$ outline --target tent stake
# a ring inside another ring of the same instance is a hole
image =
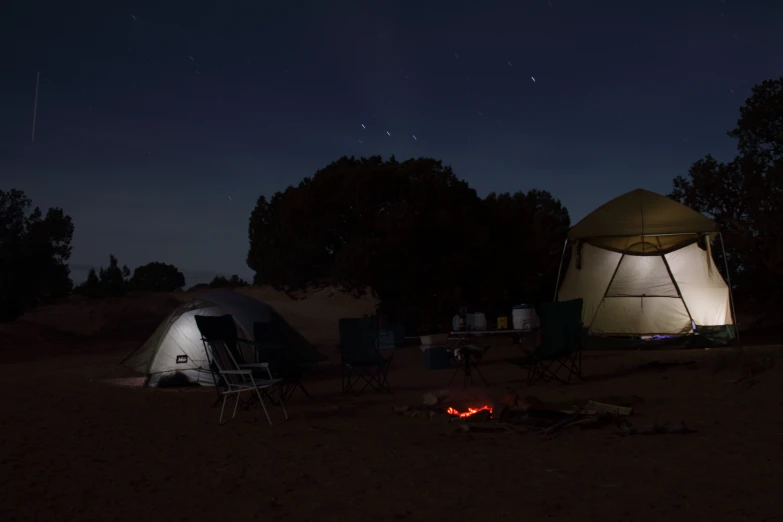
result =
[[[558,270],[555,290],[554,293],[553,302],[557,302],[557,294],[559,289],[559,285],[564,259],[565,254],[568,243],[568,239],[565,239],[564,246],[562,251],[561,258]]]
[[[739,327],[736,315],[736,312],[733,295],[733,291],[726,254],[722,233],[719,232],[718,236],[719,238],[723,255],[727,282],[730,296],[730,304],[732,319],[734,323],[736,339],[738,348],[742,348],[739,331]]]

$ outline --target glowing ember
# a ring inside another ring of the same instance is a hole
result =
[[[469,417],[479,412],[484,411],[488,411],[492,414],[492,408],[487,405],[476,408],[468,408],[468,410],[464,412],[460,412],[452,407],[447,407],[446,413],[463,418]]]

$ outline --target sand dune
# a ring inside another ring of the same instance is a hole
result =
[[[97,299],[74,295],[54,303],[36,308],[14,323],[0,325],[0,363],[34,359],[42,355],[67,355],[73,353],[83,353],[85,346],[111,345],[112,339],[122,340],[123,345],[143,342],[166,316],[182,301],[192,299],[208,290],[189,293],[132,293],[122,297]],[[329,287],[314,289],[296,295],[295,299],[268,286],[242,288],[237,291],[265,302],[276,309],[285,319],[313,344],[336,344],[338,337],[337,322],[340,317],[358,317],[374,313],[378,302],[370,290],[361,296],[353,296],[337,288]]]

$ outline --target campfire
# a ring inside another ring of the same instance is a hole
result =
[[[646,435],[671,433],[684,434],[694,432],[682,422],[660,424],[656,423],[651,427],[635,428],[627,419],[633,413],[632,401],[622,405],[599,402],[594,400],[574,401],[573,405],[552,403],[547,404],[532,397],[522,401],[517,394],[505,396],[499,402],[470,407],[464,402],[481,404],[485,399],[470,398],[466,401],[453,398],[449,392],[424,393],[421,406],[394,405],[394,413],[408,417],[444,421],[457,424],[457,431],[472,432],[526,433],[535,432],[551,436],[560,431],[574,427],[586,429],[615,426],[622,435]]]
[[[468,407],[467,411],[461,412],[449,406],[446,410],[447,414],[461,418],[467,418],[472,416],[482,411],[488,411],[491,416],[493,408],[487,405],[486,405],[475,408]]]

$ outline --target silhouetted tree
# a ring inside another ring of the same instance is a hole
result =
[[[494,197],[482,202],[475,191],[439,161],[425,158],[401,162],[376,158],[342,158],[271,199],[260,197],[250,220],[248,266],[255,271],[254,283],[296,288],[324,278],[349,287],[372,286],[384,302],[384,313],[404,318],[411,327],[448,320],[458,304],[488,307],[487,289],[516,284],[527,295],[538,296],[537,286],[557,268],[546,266],[558,253],[569,224],[567,211],[546,192],[532,191],[527,195],[501,196],[505,206]],[[517,240],[522,246],[507,246]],[[544,248],[544,253],[529,251]],[[493,242],[486,238],[492,232]],[[524,252],[524,261],[517,257]]]
[[[498,314],[507,313],[513,304],[547,301],[552,299],[563,244],[570,226],[570,217],[565,207],[547,191],[531,190],[527,193],[503,194],[490,194],[484,201],[484,222],[476,250],[481,266],[492,267],[496,275],[482,279],[481,293],[486,297],[489,309]]]
[[[215,276],[208,286],[211,288],[233,288],[249,286],[249,284],[238,276],[239,275],[235,274],[228,279],[221,275]]]
[[[132,277],[129,281],[129,287],[136,291],[167,292],[179,291],[185,286],[185,278],[182,272],[176,267],[169,264],[158,262],[152,262],[145,265],[137,267],[134,271]]]
[[[740,109],[740,116],[735,129],[729,132],[729,136],[737,139],[738,155],[728,163],[719,162],[709,155],[695,163],[690,169],[687,177],[676,176],[671,197],[713,217],[720,225],[723,235],[733,284],[741,290],[753,289],[753,295],[780,298],[783,287],[783,238],[781,233],[780,216],[783,211],[783,77],[773,80],[767,80],[754,87],[751,96]],[[715,248],[719,269],[724,270],[719,250]]]
[[[97,273],[94,268],[91,269],[85,282],[75,288],[74,293],[92,297],[100,297],[119,296],[124,295],[128,284],[127,277],[131,274],[126,265],[120,268],[116,256],[110,253],[110,262],[107,268],[100,267]]]
[[[111,253],[109,265],[106,269],[101,268],[100,273],[100,278],[102,294],[104,296],[119,296],[124,294],[126,289],[126,285],[122,270],[119,266],[117,258]]]
[[[101,294],[101,288],[99,276],[94,268],[91,268],[88,273],[87,279],[73,290],[75,294],[83,295],[89,297],[99,297]]]
[[[0,190],[0,321],[14,320],[46,297],[59,297],[69,294],[72,288],[67,262],[71,254],[71,244],[74,228],[71,219],[59,208],[49,208],[45,216],[38,207],[32,209],[32,202],[22,190],[12,189],[8,192]]]

